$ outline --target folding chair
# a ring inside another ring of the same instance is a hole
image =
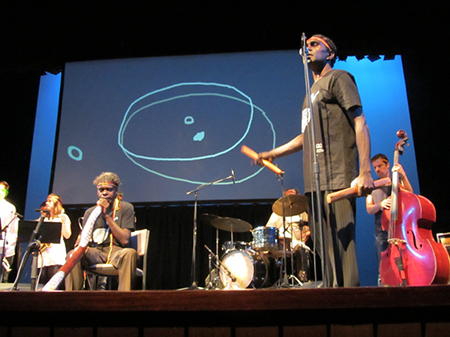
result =
[[[141,264],[139,260],[142,260],[142,268],[136,268],[136,276],[141,277],[142,279],[142,290],[146,290],[147,263],[147,255],[150,232],[148,229],[141,229],[143,230],[138,230],[131,233],[131,241],[130,246],[136,250],[139,258],[138,261],[138,266]],[[87,271],[89,274],[93,275],[93,284],[91,285],[91,289],[96,289],[97,285],[97,279],[99,276],[114,277],[118,277],[118,270],[113,265],[104,263],[105,264],[99,264],[91,265]],[[108,280],[110,287],[111,280]]]

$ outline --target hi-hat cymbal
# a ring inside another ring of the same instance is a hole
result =
[[[297,215],[307,211],[308,207],[307,204],[307,200],[306,196],[302,195],[288,195],[279,199],[273,204],[272,208],[273,212],[280,216],[283,216],[283,206],[285,211],[285,216]]]
[[[252,225],[247,222],[246,221],[234,218],[224,217],[218,217],[220,218],[213,219],[211,222],[212,226],[221,230],[223,230],[233,232],[244,232],[249,231],[252,229]]]

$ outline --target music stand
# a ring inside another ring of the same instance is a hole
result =
[[[40,238],[36,238],[42,243],[60,243],[61,238],[62,222],[44,222],[41,226],[39,230]],[[31,236],[36,228],[38,221],[36,220],[20,220],[18,228],[18,236],[17,241],[20,243],[29,241]]]
[[[41,243],[45,243],[49,244],[54,243],[60,243],[62,224],[61,222],[43,222],[43,216],[38,221],[34,220],[23,220],[19,221],[18,232],[18,242],[28,242],[27,250],[23,257],[16,280],[11,290],[17,290],[17,284],[30,253],[33,255],[33,259],[31,267],[31,284],[30,286],[31,290],[36,290],[37,282],[36,284],[37,276],[37,255]]]

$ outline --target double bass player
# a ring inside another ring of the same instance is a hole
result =
[[[373,190],[371,194],[366,197],[366,209],[368,213],[375,216],[375,242],[377,261],[379,266],[380,260],[381,252],[387,249],[388,242],[387,244],[388,232],[382,229],[381,219],[383,210],[388,210],[391,206],[391,201],[390,197],[391,193],[391,186],[388,185],[383,187]],[[375,172],[379,179],[386,178],[391,178],[391,170],[389,161],[386,155],[379,153],[372,157],[371,161]],[[413,189],[404,169],[400,164],[397,164],[392,167],[392,172],[399,172],[400,184],[407,190],[413,193]],[[378,275],[378,285],[381,285],[381,281]]]

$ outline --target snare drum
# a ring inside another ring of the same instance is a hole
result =
[[[278,244],[278,229],[274,227],[270,227],[260,226],[252,230],[253,241],[252,242],[252,248],[256,250],[270,251],[271,250],[278,250],[279,245]]]
[[[232,250],[225,254],[221,262],[225,266],[231,274],[229,276],[224,267],[220,267],[220,279],[226,290],[227,289],[244,289],[250,286],[257,288],[262,288],[266,283],[268,276],[268,265],[265,257],[261,254],[252,250],[243,251],[237,250]],[[235,278],[235,281],[232,280],[231,276]]]

